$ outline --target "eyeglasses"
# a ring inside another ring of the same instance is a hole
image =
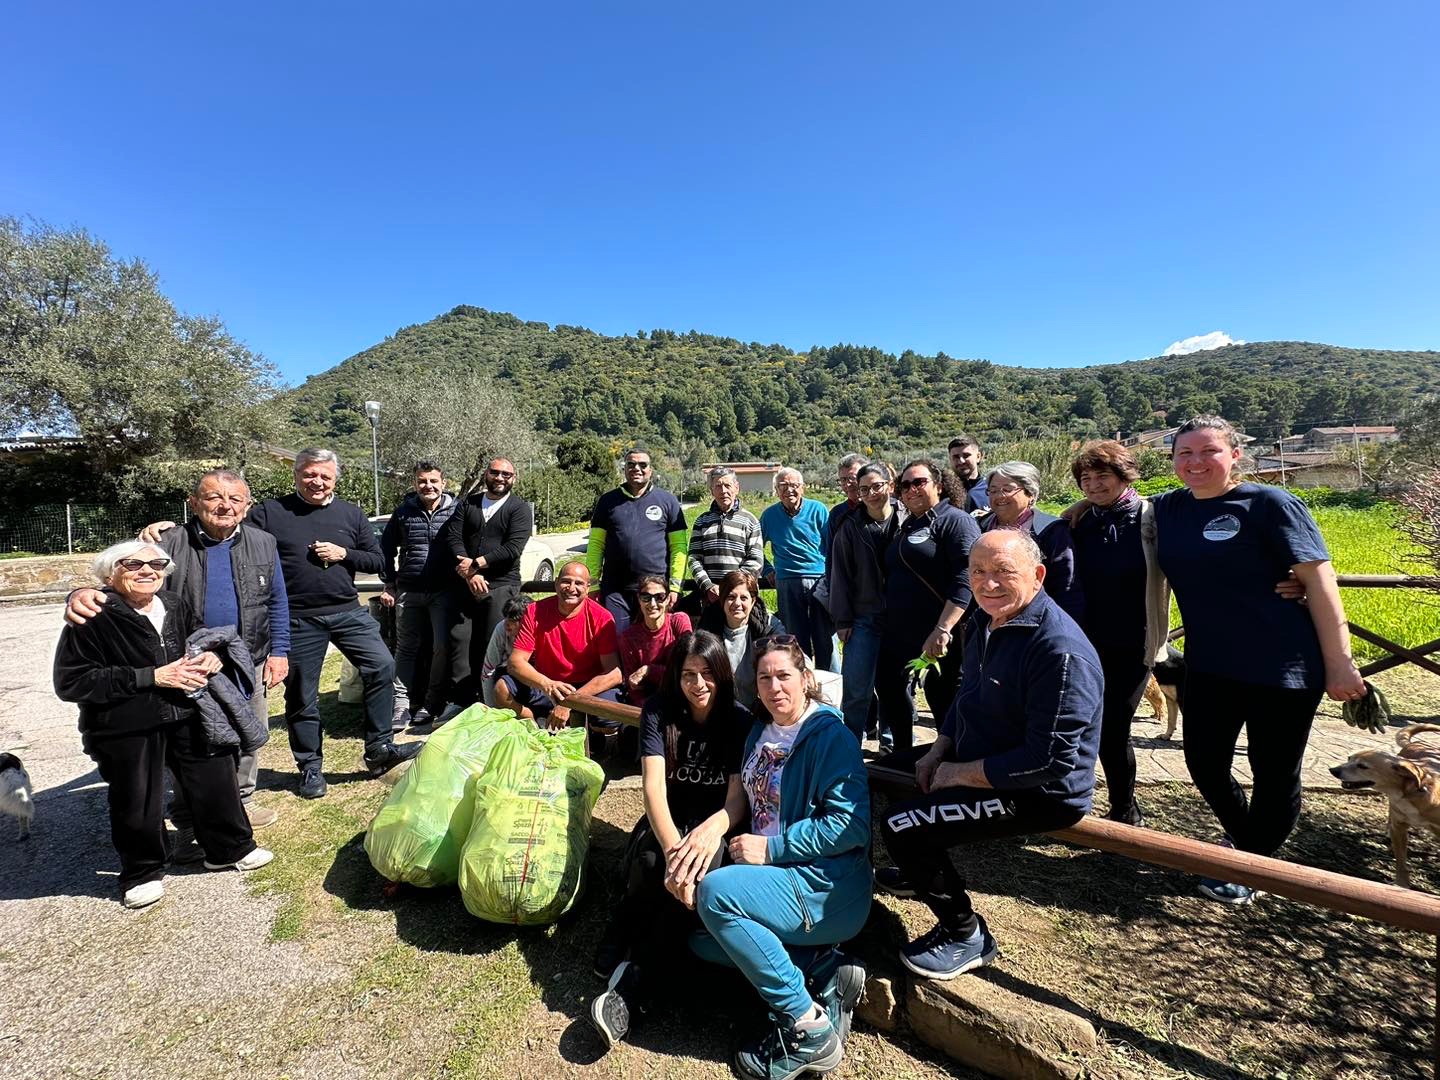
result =
[[[627,461],[624,466],[626,470],[637,470],[644,471],[651,469],[651,463],[647,461],[643,462],[637,461]]]
[[[857,488],[860,495],[866,496],[877,495],[887,490],[889,486],[887,483],[877,483]]]
[[[907,490],[921,488],[932,482],[929,476],[917,477],[900,481],[898,487],[902,490]]]
[[[647,594],[638,594],[638,601],[643,604],[649,604],[657,606],[662,605],[668,600],[668,594],[664,593],[651,593]]]
[[[491,468],[487,470],[488,475],[499,478],[514,478],[515,473],[510,471],[499,470]]]
[[[171,560],[167,558],[162,558],[150,560],[128,558],[119,560],[119,565],[129,571],[138,571],[144,566],[156,571],[162,571],[170,564]]]
[[[1010,497],[1022,492],[1024,490],[1021,485],[1011,483],[1002,487],[987,489],[992,496]]]
[[[803,488],[803,483],[797,483],[783,482],[776,485],[778,490],[793,490],[797,491]]]

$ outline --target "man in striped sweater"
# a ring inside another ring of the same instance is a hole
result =
[[[689,545],[689,566],[697,588],[680,604],[680,610],[697,617],[705,607],[719,599],[719,582],[727,572],[742,569],[758,577],[763,569],[763,550],[760,524],[756,517],[740,505],[738,478],[734,470],[723,466],[712,469],[706,476],[713,500],[710,509],[698,517],[692,529]]]

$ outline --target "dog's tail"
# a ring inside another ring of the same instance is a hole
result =
[[[1395,737],[1397,745],[1402,748],[1406,747],[1416,736],[1429,732],[1435,732],[1440,733],[1440,725],[1425,723],[1409,725],[1398,732]]]

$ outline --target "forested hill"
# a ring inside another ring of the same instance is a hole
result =
[[[907,351],[898,356],[873,348],[841,344],[797,353],[781,346],[665,329],[612,338],[581,327],[528,322],[509,315],[463,305],[422,325],[408,327],[282,396],[280,403],[291,439],[369,446],[360,403],[405,380],[443,386],[448,374],[472,368],[495,374],[546,437],[579,429],[612,439],[644,439],[675,454],[715,454],[729,460],[756,458],[815,460],[858,446],[876,452],[941,446],[959,430],[995,441],[1059,432],[1083,435],[1148,429],[1198,412],[1217,411],[1262,437],[1324,424],[1389,422],[1420,394],[1440,390],[1440,353],[1353,349],[1299,342],[1252,343],[1193,354],[1082,368],[1021,368]]]

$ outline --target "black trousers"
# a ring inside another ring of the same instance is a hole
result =
[[[467,593],[464,597],[457,596],[452,611],[450,632],[452,643],[454,689],[451,700],[465,707],[483,700],[481,684],[483,661],[496,625],[502,621],[504,606],[520,592],[519,585],[503,583],[492,587],[487,594],[478,598]]]
[[[138,884],[162,878],[168,858],[165,829],[165,769],[168,765],[190,808],[195,836],[211,863],[237,862],[255,848],[251,826],[240,799],[237,775],[237,754],[233,751],[210,756],[197,720],[137,733],[85,738],[85,748],[108,787],[112,842],[121,862],[119,883],[122,893]]]
[[[1037,791],[954,787],[942,789],[888,807],[881,828],[887,849],[905,879],[915,886],[917,897],[929,907],[943,926],[963,934],[973,933],[977,923],[965,879],[950,858],[950,848],[986,840],[1052,831],[1073,825],[1085,816],[1079,811]],[[909,753],[892,755],[883,762],[893,768],[912,768],[927,748],[916,748]]]
[[[1098,650],[1104,681],[1099,758],[1106,782],[1112,814],[1128,810],[1135,803],[1136,759],[1130,739],[1133,718],[1149,677],[1149,670],[1141,662],[1134,649],[1119,653],[1109,650]]]
[[[1284,844],[1298,819],[1301,805],[1301,771],[1303,755],[1322,691],[1263,686],[1190,670],[1185,679],[1183,741],[1186,765],[1195,784],[1238,850],[1270,856]],[[1247,755],[1254,780],[1250,799],[1230,771],[1241,730],[1247,734]]]
[[[916,717],[916,706],[909,684],[908,663],[919,655],[920,651],[898,647],[891,639],[882,640],[875,672],[875,689],[881,730],[891,732],[895,752],[911,750],[914,743],[913,731]],[[958,692],[963,657],[958,643],[950,647],[938,666],[927,672],[923,686],[938,732]]]
[[[666,858],[647,818],[642,817],[632,831],[623,866],[625,893],[614,914],[608,936],[618,943],[627,944],[646,984],[651,985],[661,969],[673,963],[675,956],[687,956],[686,938],[690,932],[701,928],[699,917],[680,903],[665,887]]]

